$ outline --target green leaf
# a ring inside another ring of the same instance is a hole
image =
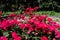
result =
[[[12,40],[12,38],[9,38],[9,40]]]
[[[3,35],[7,37],[9,36],[9,33],[7,32],[3,32]]]

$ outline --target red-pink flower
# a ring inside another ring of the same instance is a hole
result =
[[[41,40],[47,40],[49,39],[45,36],[43,36],[42,35]]]
[[[13,18],[15,24],[17,25],[18,24],[17,19],[19,18],[15,17],[14,16],[14,20]]]
[[[31,13],[30,12],[26,12],[25,14],[30,15]]]
[[[36,25],[39,25],[41,23],[38,21],[34,21],[35,26]]]
[[[25,25],[25,29],[29,29],[31,26],[31,24],[27,23]]]
[[[34,21],[35,20],[31,19],[27,22],[33,23]]]
[[[31,7],[29,11],[32,12],[35,10],[32,8]]]
[[[29,8],[26,8],[26,11],[29,11],[31,7],[27,7]]]
[[[36,28],[39,30],[41,30],[43,26],[41,25],[43,24],[38,24],[40,25],[36,25]]]
[[[53,38],[53,40],[56,40],[56,38]]]
[[[20,14],[16,15],[22,19],[24,19],[25,16]]]
[[[7,30],[8,24],[8,22],[7,21],[3,21],[1,25],[1,28],[5,30]]]
[[[49,26],[50,31],[53,32],[55,31],[55,26]]]
[[[55,36],[56,38],[60,38],[60,32],[57,32]]]
[[[42,23],[42,31],[46,33],[47,33],[48,29],[49,29],[48,24],[44,23]]]
[[[22,40],[22,37],[17,34],[16,32],[12,32],[12,38],[15,40]]]
[[[19,26],[23,31],[25,28],[25,24],[24,23],[20,23]]]
[[[20,36],[16,37],[18,38],[14,38],[14,40],[22,40],[22,37]]]
[[[0,15],[2,15],[2,11],[0,11]]]
[[[50,22],[52,21],[52,18],[50,18],[46,19]]]
[[[39,7],[37,5],[36,7],[34,7],[35,12]]]
[[[13,20],[9,20],[9,26],[13,26],[15,23],[15,21]]]
[[[30,27],[27,33],[28,34],[30,34],[34,29],[31,27]]]
[[[44,23],[41,23],[43,24],[43,29],[48,29],[49,27],[48,28],[48,24]]]
[[[14,13],[12,13],[8,16],[13,17],[17,15]]]
[[[1,35],[0,40],[8,40],[8,38],[4,36],[2,36]]]
[[[12,32],[12,38],[17,38],[18,36],[18,34],[16,32]]]
[[[42,18],[45,19],[47,18],[47,15],[42,15]]]
[[[45,18],[41,16],[38,17],[39,21],[41,21],[42,22]]]

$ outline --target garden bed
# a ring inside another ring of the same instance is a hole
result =
[[[1,32],[0,36],[0,40],[55,40],[60,38],[60,33],[59,28],[60,30],[60,23],[59,25],[60,20],[59,22],[60,19],[58,17],[52,16],[47,16],[46,13],[42,15],[43,14],[38,13],[37,15],[36,9],[37,11],[38,7],[33,8],[35,9],[31,8],[27,8],[26,11],[22,12],[22,14],[18,13],[18,14],[13,13],[9,14],[6,15],[6,14],[3,16],[2,17],[3,13],[1,11],[0,14],[1,15],[0,18],[1,16],[0,23],[0,34]],[[57,19],[58,19],[58,20],[57,21]]]

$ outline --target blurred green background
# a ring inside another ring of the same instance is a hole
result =
[[[27,7],[32,7],[39,6],[39,10],[46,11],[53,11],[51,10],[55,11],[60,12],[60,0],[0,0],[0,10],[5,11],[14,11],[24,9]],[[22,8],[21,9],[21,7],[22,7]]]
[[[53,16],[57,15],[55,16],[60,16],[60,0],[0,0],[0,11],[3,11],[5,16],[5,14],[7,14],[12,13],[10,12],[20,13],[22,11],[20,10],[25,10],[25,8],[29,7],[33,7],[32,8],[36,6],[39,6],[38,12],[42,13],[43,15],[45,13],[51,15],[55,15]],[[6,12],[7,12],[8,13],[6,13]]]

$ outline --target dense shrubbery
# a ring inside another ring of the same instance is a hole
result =
[[[54,0],[56,1],[50,0],[1,0],[0,3],[0,10],[8,11],[12,11],[21,10],[22,8],[22,10],[29,6],[30,7],[39,6],[40,10],[52,10],[59,11],[60,9],[59,5],[60,5],[59,2],[60,4],[60,1]]]
[[[33,7],[35,8],[28,8],[22,13],[24,14],[19,14],[15,15],[17,14],[12,13],[9,15],[8,16],[5,20],[5,18],[0,19],[0,40],[56,40],[57,37],[59,39],[60,38],[60,34],[59,30],[60,28],[60,24],[56,23],[58,22],[53,21],[53,19],[52,18],[48,18],[48,16],[44,14],[45,15],[37,15],[33,12],[35,11],[39,8],[37,7]],[[0,12],[0,16],[1,15],[4,13]]]

